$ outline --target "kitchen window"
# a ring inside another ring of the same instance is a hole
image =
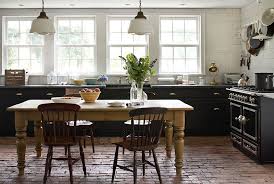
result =
[[[148,36],[142,35],[141,36],[128,34],[128,30],[130,22],[134,17],[109,17],[108,20],[108,38],[107,45],[108,49],[107,54],[107,73],[112,74],[125,74],[123,61],[118,57],[121,56],[125,56],[130,53],[134,53],[138,58],[143,57],[147,55],[148,47]]]
[[[56,31],[55,44],[55,63],[54,67],[56,72],[60,74],[64,74],[68,75],[74,74],[78,75],[83,74],[90,74],[96,72],[96,44],[95,21],[95,17],[58,17],[55,19],[56,23]]]
[[[4,28],[3,51],[3,55],[4,61],[2,66],[3,70],[2,72],[3,74],[5,69],[25,69],[28,73],[33,74],[43,74],[43,66],[44,44],[44,40],[43,36],[37,34],[33,34],[29,33],[31,26],[32,20],[35,18],[27,17],[4,17]]]
[[[183,16],[177,17],[167,16],[160,16],[160,53],[159,74],[199,74],[202,72],[201,65],[201,25],[200,16]]]

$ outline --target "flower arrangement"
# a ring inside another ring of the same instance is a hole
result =
[[[145,79],[146,79],[156,74],[154,67],[155,63],[157,62],[157,59],[156,59],[151,62],[149,56],[139,58],[139,60],[133,53],[129,53],[125,59],[123,56],[119,56],[125,63],[126,64],[124,67],[124,68],[127,72],[129,80],[133,80],[138,84],[139,84],[145,81]]]

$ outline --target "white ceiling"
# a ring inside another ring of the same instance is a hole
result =
[[[146,8],[240,8],[256,0],[142,0],[143,7]],[[138,6],[138,0],[45,0],[45,7],[48,8],[134,8]],[[41,8],[41,0],[0,0],[0,8]]]

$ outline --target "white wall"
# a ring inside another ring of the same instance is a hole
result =
[[[152,23],[158,26],[158,15],[187,14],[198,14],[202,15],[202,23],[204,28],[202,32],[203,38],[203,44],[204,54],[202,57],[205,69],[203,73],[207,75],[207,80],[210,80],[207,70],[211,62],[216,62],[219,67],[219,81],[222,80],[223,73],[232,72],[240,72],[239,64],[241,47],[239,39],[239,32],[241,21],[241,13],[240,9],[145,9],[144,11],[147,16],[151,17]],[[98,21],[105,21],[106,15],[118,15],[127,14],[136,15],[136,9],[49,9],[47,11],[49,16],[62,15],[96,15]],[[3,16],[38,16],[40,9],[0,9],[0,15],[1,21]],[[106,53],[104,45],[97,45],[99,52],[97,53],[98,59],[98,74],[102,74],[105,73],[105,61]],[[45,78],[42,76],[34,76],[30,78],[31,84],[38,84],[45,83]],[[157,44],[155,44],[152,50],[149,51],[153,58],[159,58]],[[159,35],[157,33],[150,39],[155,43]],[[96,30],[102,32],[101,29],[106,30],[103,25]],[[197,79],[199,76],[192,76],[193,80]],[[0,63],[2,63],[2,57],[0,57]],[[99,39],[104,40],[104,36]],[[113,77],[113,82],[117,79]],[[47,58],[51,58],[49,55]]]
[[[266,41],[264,46],[261,50],[258,56],[252,56],[251,59],[251,66],[250,70],[247,70],[247,67],[242,67],[242,72],[246,73],[250,78],[250,84],[254,85],[255,83],[255,73],[264,72],[274,72],[274,38],[271,39]],[[251,4],[243,8],[241,17],[242,21],[242,26],[245,25],[253,23],[257,18],[257,3],[256,1]],[[261,8],[262,10],[259,11],[263,12],[265,9],[274,7],[274,0],[263,0]],[[245,43],[243,43],[243,53],[245,50]]]

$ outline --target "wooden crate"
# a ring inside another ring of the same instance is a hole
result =
[[[12,86],[25,85],[25,70],[5,70],[5,85],[8,86]]]

